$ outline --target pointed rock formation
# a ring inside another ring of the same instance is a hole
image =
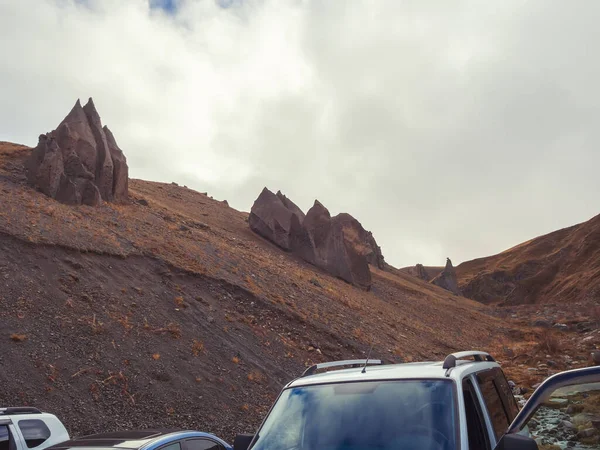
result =
[[[313,248],[304,248],[304,254],[314,255],[311,262],[329,273],[361,288],[369,289],[371,285],[371,275],[367,255],[371,249],[361,239],[361,230],[365,231],[358,221],[348,214],[342,213],[332,218],[328,210],[317,200],[308,212],[303,224],[303,228],[310,239]]]
[[[290,250],[304,260],[314,265],[316,256],[315,251],[315,245],[312,237],[297,215],[293,214],[291,218],[290,235]]]
[[[290,243],[291,217],[298,214],[293,207],[301,213],[300,209],[288,199],[288,202],[293,206],[291,210],[283,202],[281,197],[286,198],[281,193],[281,196],[275,194],[265,187],[252,206],[249,218],[249,224],[251,229],[258,234],[269,240],[285,250],[291,250]],[[301,222],[304,217],[304,214],[297,219]]]
[[[249,218],[249,225],[252,230],[285,250],[290,251],[304,260],[323,269],[330,274],[362,288],[369,289],[371,285],[371,276],[369,263],[381,269],[385,267],[381,251],[371,233],[365,230],[359,222],[349,214],[342,213],[332,218],[328,210],[317,199],[306,215],[302,211],[297,205],[279,191],[275,195],[265,187],[254,203]]]
[[[423,280],[428,281],[431,279],[430,275],[422,264],[416,264],[415,269],[415,273],[417,277]]]
[[[318,266],[322,266],[327,257],[327,241],[330,235],[331,227],[331,217],[329,211],[316,199],[313,205],[308,211],[303,226],[307,233],[311,238],[314,251],[313,262]]]
[[[63,203],[76,204],[97,205],[103,201],[126,201],[128,197],[128,168],[125,156],[116,143],[113,135],[107,127],[102,127],[100,117],[91,98],[83,108],[79,100],[55,131],[40,136],[38,144],[27,163],[29,183],[47,195]]]
[[[305,215],[301,209],[292,201],[287,197],[279,191],[277,191],[276,195],[281,201],[285,207],[293,213],[298,216],[300,222],[303,222]]]
[[[452,264],[451,260],[447,258],[446,266],[442,272],[431,281],[431,283],[449,291],[457,295],[462,295],[460,290],[458,287],[456,272]]]

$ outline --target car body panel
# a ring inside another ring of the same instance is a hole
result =
[[[155,450],[162,446],[176,441],[194,438],[200,438],[209,439],[223,446],[228,450],[232,450],[232,447],[228,443],[214,435],[209,433],[194,431],[181,431],[162,436],[156,439],[140,448],[140,450]]]
[[[79,449],[83,450],[100,449],[108,450],[113,449],[138,450],[155,450],[165,445],[188,439],[207,439],[221,445],[227,450],[232,450],[232,447],[225,441],[212,434],[204,432],[189,430],[136,430],[130,431],[96,434],[85,436],[57,444],[48,450],[58,450]]]
[[[16,446],[16,450],[43,450],[56,444],[70,439],[68,432],[63,424],[55,415],[42,412],[36,413],[0,415],[0,424],[7,424],[15,442]],[[50,431],[50,437],[38,446],[29,448],[27,445],[18,423],[24,420],[39,420],[43,422]]]

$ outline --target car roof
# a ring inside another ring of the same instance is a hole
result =
[[[489,361],[468,361],[458,360],[455,367],[450,370],[446,376],[447,370],[443,368],[443,362],[437,361],[368,366],[363,374],[363,367],[337,370],[300,377],[289,383],[286,387],[294,387],[321,384],[348,382],[421,379],[460,380],[472,373],[500,366],[498,363]]]
[[[149,446],[154,443],[158,443],[162,444],[170,441],[184,438],[203,437],[208,437],[220,442],[221,440],[208,433],[193,431],[162,429],[149,429],[143,430],[121,431],[89,435],[63,442],[48,448],[55,450],[79,448],[110,449],[113,448],[134,450]]]

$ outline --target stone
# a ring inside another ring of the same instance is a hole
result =
[[[567,420],[564,420],[559,423],[559,425],[562,427],[568,429],[575,429],[576,427],[571,422]]]
[[[306,216],[301,209],[292,201],[287,197],[278,189],[276,195],[281,201],[285,207],[298,217],[301,224]]]
[[[361,239],[360,233],[361,225],[350,215],[343,213],[332,218],[328,210],[320,202],[316,201],[306,215],[303,226],[310,236],[314,247],[314,264],[332,275],[365,289],[369,289],[371,285],[371,276],[367,255],[369,251],[365,249],[364,243]]]
[[[294,214],[291,217],[289,243],[291,251],[304,260],[312,264],[315,264],[315,246],[312,238],[309,232],[302,224],[298,215]]]
[[[429,281],[431,278],[429,274],[425,268],[422,264],[416,264],[415,268],[416,276],[421,279],[425,281]]]
[[[125,156],[117,145],[113,135],[107,127],[102,127],[100,117],[91,98],[83,108],[78,100],[72,109],[55,130],[40,137],[37,145],[26,163],[28,182],[43,193],[63,203],[96,206],[105,201],[114,201],[125,202],[128,198],[128,169]]]
[[[371,232],[364,229],[358,220],[345,212],[332,218],[327,209],[317,199],[306,215],[297,205],[279,191],[275,194],[265,187],[252,206],[248,221],[250,228],[255,232],[283,249],[324,270],[330,274],[362,288],[369,289],[371,285],[371,274],[369,264],[383,270],[385,266],[383,255]]]
[[[108,147],[113,163],[113,199],[118,202],[125,202],[128,198],[128,167],[125,155],[124,154],[117,144],[113,134],[106,125],[103,129],[104,130]]]
[[[29,183],[35,186],[46,195],[55,198],[65,177],[64,170],[64,166],[62,153],[54,137],[49,134],[39,136],[38,144],[34,149],[31,156],[26,164],[27,168],[27,178]]]
[[[590,359],[592,364],[595,365],[600,365],[600,350],[595,350],[597,351],[592,351],[590,354]]]
[[[249,218],[249,225],[252,230],[287,251],[291,250],[290,243],[291,217],[297,213],[285,206],[280,197],[275,194],[265,187],[252,206]],[[299,218],[300,223],[304,217]]]
[[[461,291],[458,287],[456,272],[449,257],[447,258],[446,265],[444,269],[438,276],[434,278],[431,282],[433,284],[449,291],[456,295],[461,295]]]
[[[594,428],[587,428],[589,429],[585,429],[577,433],[577,436],[579,439],[592,437],[596,435],[598,432],[598,430]]]

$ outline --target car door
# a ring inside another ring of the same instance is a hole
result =
[[[0,450],[18,450],[16,442],[12,431],[11,430],[11,420],[0,419]]]
[[[510,449],[537,449],[539,445],[545,448],[600,448],[600,365],[558,373],[545,380],[533,394],[512,422],[496,447],[497,450]],[[519,434],[526,426],[530,429],[531,437]]]

